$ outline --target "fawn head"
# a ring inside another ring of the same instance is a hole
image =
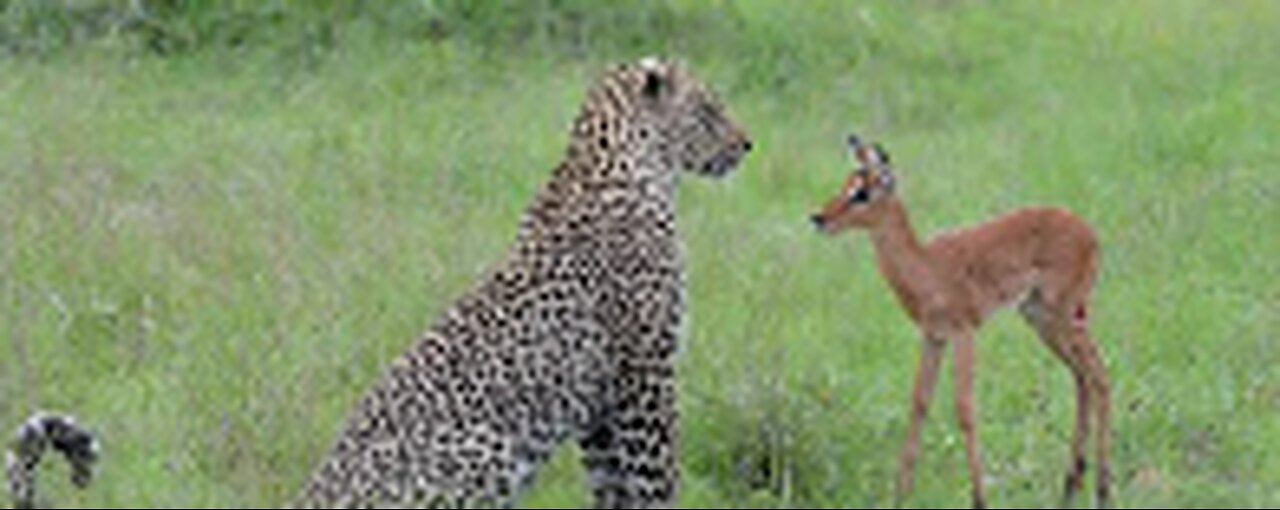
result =
[[[886,199],[894,195],[895,179],[891,169],[889,156],[878,143],[869,143],[851,134],[848,139],[848,146],[858,166],[846,179],[838,194],[827,202],[820,212],[812,215],[810,219],[818,230],[832,236],[850,228],[869,228],[877,224],[884,214]]]

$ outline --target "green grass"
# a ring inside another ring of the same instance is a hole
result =
[[[132,54],[109,40],[36,57],[0,57],[0,427],[10,428],[37,407],[72,411],[105,436],[104,472],[88,492],[72,493],[58,466],[46,470],[46,487],[64,507],[269,507],[288,500],[329,445],[343,416],[382,368],[503,253],[526,201],[559,159],[586,83],[605,63],[655,51],[682,54],[722,95],[757,143],[739,174],[723,182],[685,179],[680,204],[690,268],[692,319],[681,365],[685,507],[889,507],[918,341],[876,272],[865,237],[824,238],[810,231],[806,215],[835,190],[847,168],[842,136],[853,129],[881,139],[893,153],[916,225],[926,232],[972,223],[1021,204],[1066,204],[1097,226],[1104,246],[1104,272],[1095,296],[1094,327],[1115,381],[1115,489],[1121,506],[1259,508],[1280,506],[1280,182],[1280,34],[1280,3],[1172,1],[876,4],[670,1],[666,14],[648,21],[669,34],[596,46],[543,41],[512,53],[466,39],[404,41],[358,33],[317,57],[298,60],[275,48],[206,50],[165,57]],[[1074,398],[1067,374],[1013,315],[1005,313],[980,332],[978,387],[989,496],[997,507],[1044,507],[1058,502]],[[956,507],[967,503],[963,454],[944,380],[926,431],[914,507]],[[527,505],[553,507],[588,503],[570,448],[542,476]]]

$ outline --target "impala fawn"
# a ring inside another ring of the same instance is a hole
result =
[[[914,385],[906,442],[901,454],[895,497],[899,507],[911,493],[919,448],[919,434],[931,399],[941,356],[948,342],[954,345],[954,382],[956,411],[965,444],[974,508],[985,508],[979,443],[977,439],[973,382],[975,358],[974,333],[994,310],[1016,302],[1022,315],[1052,352],[1069,367],[1075,380],[1077,409],[1063,504],[1069,504],[1084,482],[1086,442],[1092,427],[1096,436],[1096,496],[1099,507],[1108,506],[1110,477],[1108,459],[1110,397],[1108,377],[1101,357],[1088,331],[1088,300],[1099,266],[1099,245],[1092,228],[1067,210],[1056,208],[1022,208],[978,226],[945,233],[923,244],[918,240],[902,201],[895,193],[895,178],[887,155],[877,144],[869,145],[851,135],[848,142],[859,167],[847,179],[839,194],[810,219],[822,231],[830,236],[851,228],[868,231],[874,245],[879,271],[890,284],[900,304],[922,332],[923,347]]]

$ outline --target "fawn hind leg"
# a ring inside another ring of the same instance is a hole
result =
[[[1095,446],[1095,488],[1098,508],[1108,508],[1110,504],[1110,486],[1111,474],[1109,462],[1111,397],[1109,378],[1102,358],[1095,342],[1089,333],[1084,305],[1080,305],[1074,315],[1069,330],[1066,334],[1067,342],[1066,347],[1076,364],[1082,367],[1084,383],[1087,389],[1093,420]]]
[[[1019,305],[1019,311],[1027,323],[1032,326],[1041,340],[1049,349],[1071,372],[1076,388],[1076,417],[1070,445],[1069,460],[1064,484],[1063,507],[1069,507],[1076,493],[1083,487],[1084,475],[1087,469],[1086,449],[1091,427],[1091,391],[1086,368],[1066,343],[1061,318],[1050,317],[1050,312],[1045,306],[1040,292],[1036,289]]]
[[[1109,450],[1110,434],[1110,400],[1109,383],[1105,368],[1096,346],[1088,331],[1088,315],[1087,302],[1080,300],[1067,307],[1047,305],[1038,291],[1029,295],[1020,306],[1020,311],[1027,322],[1035,328],[1039,337],[1072,372],[1075,381],[1077,402],[1076,421],[1071,447],[1071,455],[1065,482],[1063,505],[1069,506],[1077,492],[1082,488],[1087,464],[1085,451],[1091,430],[1095,436],[1096,484],[1098,506],[1105,507],[1109,504],[1110,490]]]
[[[1096,484],[1095,488],[1098,508],[1107,508],[1110,504],[1110,485],[1111,475],[1109,463],[1110,429],[1110,413],[1111,401],[1109,380],[1104,362],[1087,328],[1087,324],[1081,324],[1079,328],[1072,331],[1072,346],[1075,350],[1077,359],[1086,367],[1088,384],[1091,396],[1094,420],[1095,436]]]

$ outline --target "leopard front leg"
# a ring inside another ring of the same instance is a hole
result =
[[[619,377],[615,404],[580,442],[596,508],[669,508],[675,505],[679,487],[679,470],[677,458],[678,429],[673,366],[626,367]]]

